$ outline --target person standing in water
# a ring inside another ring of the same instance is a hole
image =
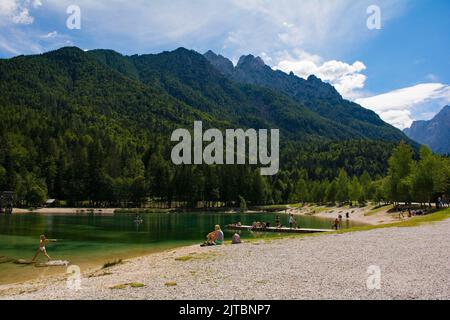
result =
[[[339,218],[336,218],[333,224],[333,229],[338,230],[339,230],[340,223]]]
[[[51,261],[51,257],[47,254],[45,244],[48,242],[52,242],[56,241],[54,240],[47,239],[45,235],[41,235],[40,237],[39,248],[38,248],[36,253],[32,260],[33,263],[41,252],[47,257],[48,261]]]
[[[289,225],[291,229],[292,229],[295,224],[296,226],[296,222],[294,217],[293,214],[290,214],[289,219]]]
[[[281,228],[280,218],[277,214],[275,221],[275,227],[277,228]]]

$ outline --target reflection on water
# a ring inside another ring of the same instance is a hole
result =
[[[184,245],[199,243],[204,240],[206,234],[211,231],[216,224],[223,226],[233,223],[251,224],[255,221],[267,221],[274,225],[275,215],[267,213],[248,214],[208,213],[157,213],[147,214],[143,213],[139,215],[117,214],[111,216],[97,215],[41,215],[33,214],[6,216],[0,216],[0,284],[35,278],[53,272],[64,272],[58,268],[36,268],[32,266],[21,266],[10,263],[2,263],[6,258],[25,259],[32,259],[39,242],[39,235],[44,234],[49,238],[58,240],[58,242],[48,244],[47,250],[52,258],[66,260],[83,267],[98,266],[109,260],[120,258],[125,258]],[[328,220],[312,217],[295,217],[301,228],[330,228],[332,223]],[[244,231],[240,234],[243,240],[253,237],[270,237],[274,234],[260,234]],[[234,231],[224,230],[225,238],[229,240]],[[288,217],[284,215],[280,215],[283,224],[287,225]]]

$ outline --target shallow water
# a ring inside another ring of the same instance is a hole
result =
[[[106,262],[121,258],[129,258],[153,252],[202,242],[206,234],[211,231],[216,224],[223,226],[240,221],[242,224],[251,225],[253,221],[268,221],[274,224],[275,214],[268,213],[246,214],[214,213],[154,213],[140,215],[143,219],[142,225],[135,223],[135,216],[130,214],[98,215],[48,215],[28,214],[8,216],[0,215],[0,261],[6,257],[17,259],[31,259],[35,253],[39,242],[39,235],[44,234],[51,239],[58,239],[58,242],[47,244],[47,251],[53,259],[69,260],[73,264],[79,265],[84,270],[90,267],[97,267]],[[0,284],[12,283],[46,276],[50,274],[66,272],[64,267],[37,268],[33,266],[16,265],[12,263],[0,263]],[[295,217],[302,228],[330,228],[331,224],[330,220],[315,217],[303,217]],[[241,231],[242,240],[258,237],[272,237],[276,234],[255,233],[247,231]],[[225,240],[230,239],[234,231],[224,230]],[[280,215],[283,224],[287,225],[288,217],[284,215]],[[45,261],[44,257],[40,254],[39,261]],[[343,227],[352,227],[351,222]]]

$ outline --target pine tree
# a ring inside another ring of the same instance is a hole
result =
[[[358,179],[355,175],[350,182],[348,188],[348,190],[349,198],[352,203],[357,201],[360,202],[361,202],[361,198],[363,194],[363,191]]]
[[[341,169],[338,177],[336,180],[336,185],[337,189],[336,194],[336,200],[341,204],[342,204],[349,200],[349,180],[347,174],[344,169]]]
[[[365,170],[362,176],[361,175],[360,181],[362,189],[361,200],[364,202],[369,200],[373,200],[374,195],[374,191],[375,191],[373,187],[372,180],[369,173]]]
[[[329,203],[334,205],[336,201],[337,189],[337,184],[336,180],[334,180],[330,183],[329,183],[328,187],[326,190],[326,201]]]
[[[412,157],[413,153],[412,148],[403,141],[395,148],[393,153],[388,162],[389,167],[387,184],[388,188],[388,198],[395,202],[411,202],[411,183],[409,177],[414,165]]]

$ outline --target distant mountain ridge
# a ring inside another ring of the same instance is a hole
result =
[[[412,139],[431,148],[434,152],[442,154],[450,154],[450,106],[448,105],[443,108],[434,118],[428,121],[415,121],[410,128],[404,130],[405,134],[409,136]]]
[[[234,81],[245,83],[265,86],[274,89],[279,90],[301,101],[305,101],[316,98],[326,99],[341,100],[341,95],[336,91],[334,87],[329,84],[323,82],[313,75],[306,80],[296,76],[293,73],[287,74],[279,70],[274,70],[270,67],[266,65],[260,57],[256,57],[252,55],[245,55],[240,58],[235,68],[231,61],[221,55],[218,55],[211,51],[207,51],[204,55],[212,65],[225,75],[230,76]]]
[[[191,50],[180,48],[174,51],[155,54],[125,56],[110,50],[94,50],[87,52],[87,54],[128,77],[134,78],[148,85],[160,88],[175,97],[204,112],[211,113],[225,120],[232,117],[231,122],[235,122],[237,114],[242,125],[255,127],[270,126],[278,127],[286,133],[285,127],[295,136],[304,138],[308,135],[327,137],[333,139],[371,139],[389,141],[409,140],[402,132],[384,122],[373,112],[342,98],[334,87],[313,76],[307,80],[273,69],[266,65],[262,59],[251,55],[242,56],[235,68],[229,59],[209,51],[203,55]],[[333,134],[325,133],[332,130]]]
[[[294,75],[271,69],[261,58],[250,55],[241,57],[236,67],[227,59],[210,51],[204,55],[184,48],[158,54],[152,54],[125,56],[112,50],[99,49],[86,52],[76,47],[66,47],[42,55],[26,56],[0,60],[0,76],[4,81],[0,84],[3,102],[15,105],[23,103],[26,96],[36,108],[47,108],[33,97],[38,93],[43,101],[48,101],[70,105],[83,103],[101,113],[119,118],[126,116],[128,122],[141,123],[144,118],[149,123],[153,123],[158,130],[187,123],[189,119],[202,119],[210,125],[225,127],[279,128],[288,140],[301,141],[311,139],[343,140],[366,139],[394,142],[408,139],[401,131],[384,122],[373,112],[342,98],[332,86],[313,76],[305,80]],[[35,84],[30,87],[30,80]]]
[[[228,59],[211,51],[207,51],[204,55],[210,62],[214,66],[224,75],[236,82],[241,83],[256,85],[268,88],[285,94],[321,116],[344,125],[358,131],[368,133],[378,129],[375,128],[389,126],[374,112],[364,108],[357,104],[342,98],[342,97],[333,86],[322,81],[313,75],[309,76],[306,80],[297,76],[292,72],[288,74],[278,70],[274,70],[265,64],[261,58],[250,55],[242,56],[235,67]],[[394,135],[390,137],[386,136],[382,139],[395,139]]]

